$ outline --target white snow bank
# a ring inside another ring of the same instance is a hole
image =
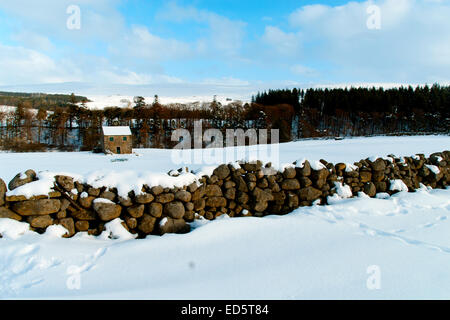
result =
[[[390,197],[391,196],[387,193],[383,192],[379,193],[377,193],[376,196],[377,199],[389,199]]]
[[[408,192],[408,188],[404,182],[402,180],[398,179],[396,180],[391,180],[390,183],[390,191]]]
[[[55,179],[53,178],[57,175],[62,175],[69,176],[73,177],[75,181],[81,180],[81,176],[77,174],[45,171],[42,171],[37,173],[37,180],[26,184],[6,193],[7,196],[24,196],[28,199],[37,196],[48,195],[53,189]]]
[[[127,240],[135,239],[137,237],[137,233],[136,235],[131,234],[128,230],[126,230],[122,223],[124,222],[119,218],[116,219],[106,224],[105,225],[105,229],[99,237],[100,239],[105,240],[109,239],[120,240],[124,241]]]
[[[334,182],[335,186],[333,189],[337,191],[334,195],[330,196],[327,197],[327,201],[329,205],[332,205],[338,203],[342,200],[344,199],[351,198],[353,195],[350,186],[346,185],[344,185],[340,182]]]
[[[436,175],[437,175],[441,172],[440,171],[439,167],[438,167],[434,165],[426,165],[427,168]]]
[[[52,238],[60,238],[64,236],[65,234],[69,234],[69,231],[61,225],[52,225],[48,227],[47,228],[44,234],[44,236],[46,236]]]
[[[296,165],[298,168],[302,168],[304,167],[304,163],[307,161],[309,162],[312,169],[318,171],[324,169],[326,169],[326,167],[324,164],[317,160],[309,160],[305,158],[303,158],[296,161],[295,160]]]
[[[30,232],[29,229],[29,224],[24,222],[20,222],[12,219],[7,219],[1,218],[0,221],[0,233],[3,237],[13,239],[17,239],[21,236],[28,232]]]
[[[339,196],[344,199],[349,198],[350,198],[353,196],[352,191],[349,185],[344,185],[340,182],[334,182],[336,191]]]

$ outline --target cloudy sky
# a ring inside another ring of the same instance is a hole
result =
[[[450,0],[421,0],[321,1],[283,0],[272,1],[256,0],[180,0],[172,1],[150,0],[0,0],[0,88],[38,90],[46,88],[80,92],[84,90],[146,90],[149,95],[160,92],[176,95],[181,93],[181,88],[199,93],[244,92],[258,88],[344,84],[382,83],[420,84],[437,82],[450,83]]]

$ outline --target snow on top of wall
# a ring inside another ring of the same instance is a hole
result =
[[[348,172],[357,171],[358,169],[358,167],[352,164],[348,163],[344,164],[346,165],[346,167],[345,171]]]
[[[438,167],[434,165],[426,165],[427,168],[435,174],[437,175],[441,172],[440,171],[439,167]]]
[[[316,171],[319,171],[323,169],[326,169],[326,166],[322,163],[319,161],[310,161],[308,160],[309,163],[311,168]],[[300,168],[304,168],[304,164],[307,160],[308,159],[304,158],[303,159],[295,161],[297,167]]]
[[[104,126],[102,127],[104,135],[111,136],[123,136],[132,135],[131,131],[129,126]]]
[[[397,180],[393,180],[391,181],[390,190],[391,191],[408,192],[408,188],[405,183],[402,180],[398,179]]]
[[[390,162],[393,163],[395,162],[393,157],[389,157],[389,156],[387,157],[375,155],[372,156],[367,158],[369,161],[374,162],[378,159],[382,159]],[[404,161],[403,157],[402,159],[401,157],[401,162]]]
[[[103,198],[98,198],[94,200],[93,203],[101,203],[110,204],[114,204],[111,200]]]
[[[47,195],[51,192],[54,185],[54,177],[57,175],[66,175],[70,176],[74,178],[74,180],[78,181],[82,180],[81,175],[62,173],[58,173],[46,171],[42,171],[37,174],[38,180],[28,183],[6,193],[7,196],[24,196],[29,199],[34,196],[38,196]]]

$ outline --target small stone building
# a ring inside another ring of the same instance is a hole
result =
[[[127,126],[103,126],[102,129],[102,146],[103,152],[107,153],[110,152],[116,154],[132,154],[132,134],[130,128]]]

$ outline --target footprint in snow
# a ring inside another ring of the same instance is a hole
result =
[[[26,245],[16,245],[5,248],[0,252],[0,297],[13,297],[19,295],[22,290],[30,288],[43,282],[44,278],[39,277],[29,280],[31,272],[37,271],[46,270],[60,264],[60,261],[54,258],[46,259],[38,255],[40,249],[39,245],[31,244]]]

